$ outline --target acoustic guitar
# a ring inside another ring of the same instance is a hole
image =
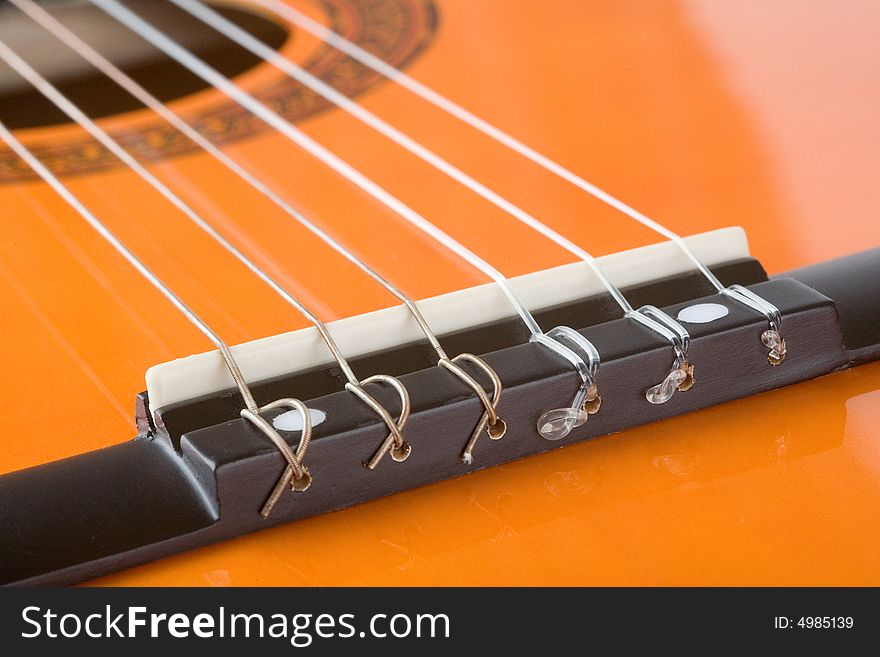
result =
[[[876,46],[880,7],[871,3],[652,2],[391,0],[6,0],[0,3],[0,286],[4,396],[0,450],[0,583],[19,585],[406,585],[565,584],[878,585],[880,503],[880,250]]]

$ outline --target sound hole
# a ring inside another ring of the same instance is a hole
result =
[[[141,104],[25,15],[7,3],[0,1],[0,39],[12,48],[90,116],[99,118],[143,108]],[[206,84],[119,24],[111,17],[88,3],[72,0],[41,3],[43,7],[65,26],[136,80],[153,94],[165,102],[193,94],[206,88]],[[260,63],[259,59],[171,4],[154,0],[127,0],[126,5],[227,76],[240,75]],[[6,65],[0,62],[0,120],[13,129],[39,127],[68,123],[68,118]],[[290,37],[287,29],[263,15],[250,12],[243,6],[218,3],[214,9],[276,50]]]

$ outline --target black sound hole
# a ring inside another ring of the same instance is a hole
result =
[[[0,0],[0,37],[24,59],[46,77],[66,96],[90,116],[99,118],[143,108],[142,104],[95,69],[83,63],[79,56],[12,6]],[[47,2],[42,5],[62,22],[162,101],[166,102],[196,93],[209,86],[93,6],[79,2]],[[168,2],[153,0],[127,0],[126,5],[227,76],[234,77],[256,66],[261,60]],[[13,129],[30,128],[69,123],[70,119],[41,94],[28,85],[0,61],[0,120]],[[243,8],[218,3],[216,10],[273,48],[280,48],[289,36],[289,31],[266,16],[252,13]],[[109,35],[117,37],[115,45],[100,41]],[[66,62],[77,62],[65,71]],[[135,58],[130,55],[135,50],[139,53]]]

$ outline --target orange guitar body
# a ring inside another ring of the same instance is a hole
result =
[[[684,235],[736,224],[746,228],[753,253],[771,274],[880,245],[880,127],[877,122],[879,5],[871,3],[616,2],[497,0],[290,0],[292,4],[356,40],[368,37],[410,74]],[[96,582],[109,585],[471,585],[506,584],[699,585],[880,585],[880,362],[796,385],[147,564]],[[150,365],[210,349],[210,344],[43,183],[0,149],[0,309],[0,360],[4,369],[0,472],[9,472],[120,442],[134,436],[133,399]],[[49,160],[73,191],[226,339],[234,344],[308,325],[134,174],[115,163],[71,124],[16,130],[22,141]],[[151,160],[150,169],[328,321],[392,305],[394,299],[206,154],[193,151],[149,111],[139,110],[101,119],[100,124]],[[208,122],[224,147],[414,297],[425,298],[487,281],[291,143],[240,111],[217,90],[205,90],[171,103],[187,118]],[[654,234],[384,79],[348,62],[312,37],[293,27],[281,51],[313,71],[323,72],[365,106],[598,255],[662,240]],[[572,257],[350,117],[300,89],[270,65],[260,65],[236,78],[247,90],[285,106],[300,127],[511,276],[572,262]]]

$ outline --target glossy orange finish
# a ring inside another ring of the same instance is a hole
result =
[[[99,580],[105,585],[521,584],[880,584],[880,363],[648,426],[178,556]],[[880,5],[869,2],[788,3],[687,1],[665,3],[501,0],[438,0],[439,27],[433,41],[407,71],[685,235],[735,223],[746,227],[753,252],[772,273],[880,245],[880,126],[877,122]],[[4,367],[0,473],[117,443],[133,435],[132,401],[150,364],[209,349],[210,345],[42,183],[0,184],[4,226],[0,239],[0,360]],[[232,344],[306,325],[302,320],[131,173],[119,170],[65,178],[72,189]],[[392,304],[388,296],[204,154],[157,162],[153,170],[329,320]],[[326,224],[415,297],[426,297],[482,282],[481,276],[441,250],[276,134],[264,133],[227,148],[259,170],[310,216]],[[384,81],[359,98],[365,105],[598,254],[658,241],[658,237]],[[302,123],[302,128],[512,275],[570,262],[572,258],[339,111],[326,111]],[[19,132],[29,144],[61,143],[82,134],[70,126]],[[140,111],[100,122],[113,129],[129,130],[157,119]],[[318,45],[296,31],[285,51],[304,62]],[[176,103],[187,113],[225,102],[212,91]],[[242,76],[241,83],[254,89],[279,74],[265,66]],[[321,1],[290,0],[321,18]]]

